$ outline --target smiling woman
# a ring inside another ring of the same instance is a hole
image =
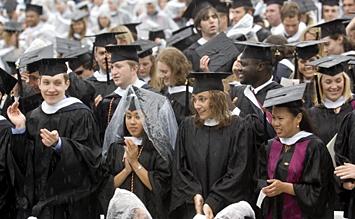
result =
[[[225,73],[210,73],[189,73],[195,79],[192,98],[195,111],[195,115],[188,117],[180,124],[179,129],[174,156],[174,161],[172,185],[172,196],[170,209],[171,213],[171,218],[182,219],[192,218],[197,214],[204,214],[208,219],[212,218],[222,209],[235,200],[249,200],[253,188],[252,175],[255,171],[255,166],[253,162],[256,158],[251,159],[251,155],[256,153],[256,147],[258,140],[262,141],[262,131],[257,127],[262,127],[254,117],[248,117],[244,119],[232,115],[229,111],[221,79],[229,75]],[[194,203],[190,202],[194,199]]]

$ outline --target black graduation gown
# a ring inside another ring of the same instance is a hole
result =
[[[312,123],[316,131],[317,136],[326,144],[333,138],[338,131],[342,121],[345,116],[353,110],[351,103],[352,102],[347,102],[341,106],[339,113],[335,114],[334,109],[330,109],[326,108],[323,104],[321,105],[316,106],[309,109],[309,113],[310,117],[313,122],[314,123]]]
[[[81,100],[84,104],[90,108],[92,108],[94,103],[95,96],[96,90],[95,92],[95,87],[89,82],[85,80],[80,79],[75,73],[71,72],[69,75],[70,83],[70,85],[66,93],[68,96],[75,97]]]
[[[196,51],[197,48],[201,46],[198,42],[195,42],[185,50],[183,52],[189,61],[191,62],[192,66],[192,70],[196,72],[200,72],[200,58]]]
[[[26,177],[24,185],[24,197],[17,197],[23,200],[20,212],[17,218],[26,218],[30,215],[36,216],[40,219],[45,218],[98,218],[99,210],[101,210],[96,197],[95,192],[102,178],[100,168],[101,151],[99,145],[98,130],[92,113],[88,107],[81,103],[74,103],[57,111],[55,114],[47,114],[43,112],[41,106],[31,112],[27,118],[26,127],[26,134],[12,135],[12,155],[20,166],[20,170]],[[40,128],[46,128],[51,131],[57,130],[63,144],[59,153],[51,148],[44,146],[41,141],[40,134]]]
[[[96,91],[95,96],[102,95],[100,96],[104,97],[110,94],[117,88],[113,81],[114,80],[110,80],[108,84],[107,83],[106,81],[102,82],[103,81],[99,81],[93,76],[90,77],[86,79],[86,80],[90,82],[94,87]]]
[[[97,106],[94,111],[95,112],[95,116],[97,120],[99,128],[101,142],[103,142],[106,129],[121,99],[121,96],[115,93],[111,93],[111,94],[104,97]]]
[[[251,114],[257,115],[260,120],[264,123],[264,116],[262,111],[249,100],[247,96],[245,96],[244,91],[244,90],[248,87],[243,85],[241,86],[235,86],[231,87],[230,94],[232,100],[237,97],[236,105],[240,110],[240,117],[244,117]],[[273,82],[269,84],[258,92],[255,96],[261,106],[263,105],[266,95],[269,90],[276,89],[282,87],[281,85],[273,81]],[[267,131],[268,139],[274,138],[275,134],[275,133],[272,127],[268,122],[267,125]],[[271,108],[266,109],[270,112],[271,112]]]
[[[0,218],[5,219],[11,219],[15,218],[15,193],[13,185],[10,179],[10,171],[7,160],[8,156],[8,151],[10,146],[11,140],[11,130],[12,124],[7,120],[0,120]]]
[[[244,90],[247,86],[241,85],[243,86],[235,86],[231,87],[230,95],[232,100],[236,97],[237,97],[236,107],[238,107],[241,111],[240,117],[241,116],[245,116],[251,114],[255,114],[255,107],[253,103],[244,95]],[[282,87],[281,85],[275,82],[272,82],[262,89],[255,95],[260,104],[263,105],[266,95],[269,90],[277,89]]]
[[[152,186],[152,191],[149,190],[140,180],[137,175],[133,173],[129,175],[119,188],[131,191],[132,174],[133,176],[133,193],[137,195],[147,208],[154,219],[167,219],[168,210],[170,194],[171,176],[171,160],[164,160],[155,149],[151,142],[143,139],[143,147],[142,152],[138,160],[143,167],[148,171],[149,180]],[[110,173],[113,177],[124,169],[124,162],[122,162],[125,150],[124,149],[124,142],[116,142],[111,145],[108,154],[106,162]]]
[[[298,143],[309,141],[306,147],[304,160],[300,178],[298,182],[293,184],[295,196],[290,196],[295,198],[296,202],[300,209],[303,219],[311,219],[316,218],[329,219],[334,218],[334,208],[333,204],[335,199],[334,183],[333,176],[334,167],[329,153],[324,144],[318,137],[312,135],[301,139],[286,152],[282,150],[276,165],[275,176],[274,178],[286,182],[289,174],[289,167],[291,164],[291,159],[294,154],[296,145]],[[266,197],[262,206],[265,218],[271,209],[272,214],[271,218],[282,219],[282,210],[284,207],[284,201],[286,200],[286,196],[282,194],[271,198]],[[270,165],[269,160],[272,142],[278,140],[272,139],[267,146],[267,160],[268,158],[266,169]],[[263,180],[259,183],[260,189],[266,186],[267,182]],[[291,212],[296,208],[292,208],[287,210]]]
[[[345,116],[343,120],[339,129],[337,138],[334,146],[336,165],[339,166],[344,164],[345,162],[355,164],[355,111],[352,112]],[[343,189],[341,190],[345,192],[345,197],[343,197],[346,203],[344,211],[344,217],[351,219],[355,219],[355,190],[350,191]]]
[[[215,215],[227,205],[243,200],[251,202],[254,190],[256,186],[253,179],[256,168],[257,140],[264,141],[259,137],[263,135],[262,126],[255,117],[247,117],[243,119],[234,115],[231,120],[231,124],[225,127],[211,126],[213,127],[206,126],[198,127],[195,123],[195,118],[192,116],[187,118],[180,124],[175,148],[172,185],[172,194],[170,210],[170,214],[171,218],[188,219],[192,218],[196,214],[193,202],[193,197],[197,194],[201,194],[206,202],[212,209]]]
[[[170,94],[166,91],[164,94],[169,100],[174,111],[174,112],[178,126],[185,118],[186,116],[186,106],[185,108],[186,102],[186,91]],[[187,110],[187,116],[193,115],[192,114],[189,107]],[[190,93],[188,99],[190,100],[191,95]]]
[[[317,99],[317,95],[315,85],[316,87],[314,80],[310,81],[312,82],[307,82],[307,83],[304,96],[304,105],[306,109],[310,108],[314,106],[315,106]]]

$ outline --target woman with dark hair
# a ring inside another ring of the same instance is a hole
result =
[[[264,103],[264,107],[269,107],[273,106],[272,113],[272,125],[276,132],[277,136],[269,142],[267,149],[265,179],[259,181],[259,187],[267,197],[263,204],[263,213],[266,218],[334,218],[334,209],[332,205],[334,200],[333,175],[333,165],[330,155],[323,142],[312,133],[312,128],[302,101],[306,85],[302,84],[294,86],[281,88],[269,91]]]
[[[133,87],[129,87],[120,102],[114,114],[105,134],[103,153],[109,173],[113,178],[114,187],[129,190],[139,197],[153,217],[157,219],[167,219],[168,202],[170,195],[171,172],[172,152],[176,136],[177,126],[173,112],[167,99],[163,96],[144,89]]]
[[[193,106],[195,111],[195,115],[188,117],[180,124],[175,148],[172,185],[172,196],[170,210],[170,214],[171,218],[185,219],[191,219],[196,214],[204,214],[207,219],[213,218],[217,213],[230,204],[243,200],[251,202],[253,192],[255,188],[255,184],[253,178],[256,167],[257,140],[262,140],[263,133],[262,126],[254,117],[247,117],[243,119],[237,116],[232,116],[228,108],[227,99],[226,95],[223,91],[223,85],[221,79],[227,76],[227,74],[221,73],[189,73],[195,78],[195,82],[192,97]]]
[[[162,82],[163,87],[161,92],[169,99],[173,108],[178,124],[182,122],[186,116],[191,114],[190,109],[186,109],[186,100],[186,78],[191,69],[191,65],[185,55],[179,50],[173,47],[168,47],[161,51],[156,59],[157,66],[157,70],[160,78]],[[188,92],[190,93],[192,89]]]
[[[78,11],[72,19],[68,35],[68,39],[80,41],[83,45],[87,45],[92,46],[92,42],[90,39],[90,38],[84,36],[94,35],[93,34],[88,28],[87,19],[86,21],[87,14],[81,11]]]

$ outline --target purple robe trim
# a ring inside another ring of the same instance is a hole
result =
[[[304,166],[305,156],[308,144],[310,140],[306,140],[301,142],[296,143],[294,152],[291,159],[288,170],[287,182],[291,183],[295,183],[299,182],[300,178],[301,178]],[[287,219],[285,218],[302,219],[302,213],[300,208],[295,197],[291,195],[286,194],[282,194],[283,198],[283,205],[282,218]],[[273,140],[270,151],[269,155],[268,164],[268,179],[274,179],[276,168],[280,158],[283,148],[283,144],[278,140]],[[270,210],[267,218],[270,219],[272,218],[272,213]]]

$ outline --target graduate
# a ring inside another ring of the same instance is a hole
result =
[[[350,168],[355,164],[354,151],[354,134],[355,126],[354,128],[355,120],[355,111],[350,111],[344,118],[339,128],[338,133],[334,147],[335,154],[336,168],[335,174],[339,177],[342,190],[346,194],[344,198],[345,203],[344,210],[344,217],[352,219],[355,218],[355,208],[354,201],[355,195],[354,191],[355,185],[353,177],[349,177],[349,172],[348,168]]]
[[[256,185],[253,179],[256,168],[255,164],[258,141],[263,141],[264,135],[261,123],[254,117],[250,116],[244,119],[237,116],[232,116],[228,109],[227,98],[223,90],[223,85],[221,79],[230,74],[223,73],[189,73],[195,80],[192,99],[195,114],[187,118],[180,124],[175,148],[172,185],[172,195],[170,209],[170,218],[188,219],[197,214],[204,214],[208,219],[212,218],[221,210],[230,204],[244,200],[250,202]]]
[[[323,58],[318,61],[318,72],[321,73],[319,79],[321,103],[319,105],[312,107],[309,111],[311,117],[318,137],[326,144],[337,134],[341,123],[344,117],[353,110],[355,109],[355,103],[352,96],[351,88],[351,81],[349,77],[345,72],[348,68],[347,62],[349,61],[350,57],[344,56],[336,57],[332,56]],[[323,59],[325,62],[320,63]]]
[[[168,218],[168,207],[170,195],[172,155],[173,146],[176,139],[177,125],[173,111],[167,98],[163,96],[145,89],[130,86],[127,89],[120,102],[106,131],[103,152],[109,172],[114,178],[114,187],[128,190],[137,195],[147,208],[154,219],[164,219]]]
[[[108,33],[104,33],[95,35],[95,38],[93,50],[93,58],[97,65],[98,70],[94,72],[93,76],[87,79],[89,81],[92,83],[96,90],[96,94],[95,105],[97,106],[98,102],[104,97],[112,93],[116,88],[116,87],[112,79],[111,70],[111,63],[106,51],[105,46],[110,45],[117,45],[117,41],[115,37],[118,33],[106,32]]]
[[[306,85],[302,84],[268,91],[263,107],[272,107],[272,124],[278,136],[271,140],[267,146],[266,166],[264,179],[260,180],[258,185],[266,196],[262,205],[265,218],[321,218],[325,219],[334,217],[334,204],[333,166],[331,157],[327,149],[322,141],[312,133],[311,123],[303,106],[302,99]]]
[[[156,60],[157,62],[157,69],[160,77],[164,86],[161,92],[166,96],[167,96],[174,110],[175,116],[178,123],[179,124],[188,116],[192,114],[190,110],[189,106],[186,106],[186,98],[187,96],[190,100],[192,89],[189,85],[188,95],[186,92],[186,86],[187,74],[191,71],[191,66],[185,55],[180,51],[173,47],[169,47],[162,50],[159,54]]]
[[[241,67],[236,71],[236,74],[239,79],[242,86],[237,86],[231,87],[230,96],[236,107],[235,112],[241,111],[237,114],[243,117],[250,114],[256,114],[260,120],[264,122],[264,114],[266,114],[267,123],[266,122],[269,138],[273,138],[275,134],[270,124],[271,118],[270,112],[262,107],[265,99],[266,93],[270,90],[282,87],[281,85],[273,81],[272,71],[273,73],[271,44],[248,42],[238,42],[239,45],[245,45],[245,48],[240,57],[240,61],[239,62]]]
[[[10,176],[10,169],[8,161],[7,162],[11,140],[11,129],[13,126],[6,118],[0,115],[0,186],[0,218],[6,219],[10,219],[15,218],[15,209],[16,205],[14,188]],[[10,95],[11,91],[18,81],[9,74],[0,68],[0,98],[5,94]]]
[[[310,108],[320,103],[320,99],[318,91],[318,77],[316,69],[314,66],[310,65],[311,62],[316,62],[317,59],[319,59],[319,51],[320,53],[319,45],[325,41],[305,41],[292,44],[288,44],[294,46],[295,48],[294,60],[295,64],[295,72],[293,78],[298,79],[300,83],[307,83],[304,100],[306,108]]]
[[[110,64],[112,67],[111,71],[114,84],[117,88],[112,92],[104,97],[102,101],[97,105],[95,112],[96,117],[99,124],[100,132],[100,139],[103,140],[104,135],[106,128],[110,121],[122,96],[129,85],[133,85],[139,87],[148,88],[147,84],[143,81],[138,78],[138,73],[139,65],[138,63],[139,59],[137,51],[140,47],[136,45],[120,45],[118,46],[110,46],[106,47],[107,51],[111,54],[111,59]]]
[[[102,177],[99,170],[101,155],[100,145],[98,134],[98,128],[91,110],[76,98],[64,96],[69,86],[69,79],[67,73],[66,59],[42,59],[38,69],[40,74],[39,86],[44,102],[26,117],[20,112],[17,101],[7,110],[8,117],[15,127],[12,131],[11,152],[15,164],[19,167],[13,170],[18,177],[15,182],[25,177],[24,183],[16,193],[18,200],[24,200],[19,203],[17,218],[26,218],[32,215],[38,218],[99,218],[98,213],[100,209],[95,193],[97,187]]]

